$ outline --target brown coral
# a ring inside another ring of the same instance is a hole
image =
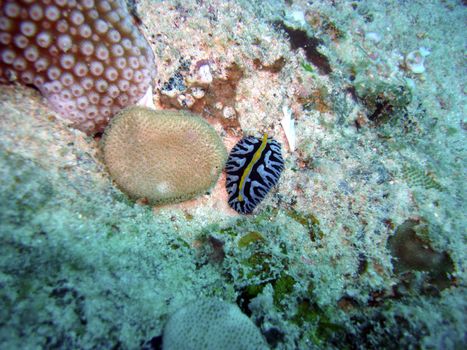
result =
[[[225,147],[213,128],[203,119],[193,114],[182,111],[157,111],[142,107],[130,107],[119,112],[105,131],[103,142],[104,160],[112,177],[120,188],[133,199],[139,199],[144,198],[153,204],[173,203],[192,198],[207,191],[217,180],[227,157]]]

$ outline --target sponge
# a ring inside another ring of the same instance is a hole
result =
[[[134,106],[126,108],[117,114],[105,131],[102,141],[103,145],[104,160],[111,176],[120,189],[134,199],[145,199],[151,204],[173,203],[192,198],[205,192],[216,183],[227,157],[227,153],[221,140],[214,129],[203,119],[189,112],[164,110],[158,111],[143,107]]]
[[[235,305],[213,298],[205,298],[191,303],[174,313],[170,318],[165,327],[163,335],[163,350],[197,350],[201,349],[206,350],[256,350],[269,349],[259,330],[247,316]]]

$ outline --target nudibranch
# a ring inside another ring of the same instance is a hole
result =
[[[231,151],[225,167],[227,175],[226,187],[229,197],[228,201],[230,206],[239,213],[244,214],[250,214],[254,209],[264,198],[271,188],[277,184],[284,166],[281,150],[281,144],[264,134],[261,139],[256,137],[250,136],[244,138],[237,143]]]

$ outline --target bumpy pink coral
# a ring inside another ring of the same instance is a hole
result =
[[[155,75],[154,55],[145,39],[133,24],[123,0],[0,0],[0,82],[18,81],[24,84],[35,85],[48,100],[56,111],[73,122],[76,127],[90,134],[101,131],[115,113],[124,107],[134,104],[143,96],[150,86]]]

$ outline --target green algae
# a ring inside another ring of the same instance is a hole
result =
[[[273,299],[275,305],[280,308],[282,301],[293,293],[294,289],[294,286],[296,282],[294,278],[286,273],[282,273],[277,280],[276,279],[273,285],[274,290]]]
[[[301,64],[302,68],[307,72],[310,73],[314,73],[315,70],[314,69],[312,65],[304,61]]]
[[[297,282],[293,277],[288,274],[284,272],[278,277],[265,283],[247,285],[242,291],[243,297],[251,300],[257,297],[261,293],[262,293],[267,284],[271,284],[273,291],[273,302],[275,307],[279,310],[284,311],[287,304],[287,300],[294,292],[294,286]]]
[[[291,303],[295,304],[294,299],[298,298],[295,311],[288,322],[301,329],[301,339],[307,339],[317,346],[325,346],[337,333],[342,334],[344,326],[332,321],[332,311],[326,311],[318,306],[313,300],[313,292],[312,283],[305,280],[298,280],[295,274],[289,270],[290,256],[288,245],[283,241],[279,240],[275,245],[277,249],[271,249],[272,242],[267,238],[272,232],[275,237],[284,237],[283,227],[278,228],[275,222],[280,212],[270,211],[262,215],[235,221],[235,225],[220,229],[223,233],[248,232],[238,239],[237,244],[241,249],[241,253],[237,252],[241,257],[240,266],[235,269],[230,268],[225,272],[232,278],[244,309],[248,311],[247,305],[266,291],[268,285],[272,288],[272,301],[276,310],[281,313],[288,313]],[[311,213],[290,210],[284,213],[287,219],[297,223],[302,226],[311,242],[323,240],[324,236],[318,219]],[[310,286],[305,292],[298,286],[304,283]],[[228,256],[233,253],[228,254],[227,259],[232,259],[236,256]]]
[[[311,213],[301,212],[294,210],[288,210],[286,213],[289,217],[301,224],[302,226],[306,227],[309,233],[310,240],[314,242],[323,239],[324,234],[320,227],[320,223],[317,217]]]
[[[343,334],[344,328],[343,326],[330,321],[330,320],[326,313],[315,303],[308,299],[304,299],[297,304],[297,313],[293,316],[292,321],[301,327],[306,327],[304,333],[304,337],[309,339],[317,346],[325,346],[328,342],[330,338],[335,337],[339,334]]]
[[[243,248],[255,242],[261,241],[265,239],[264,238],[260,233],[255,231],[251,231],[242,237],[240,239],[238,242],[238,246],[241,248]]]

